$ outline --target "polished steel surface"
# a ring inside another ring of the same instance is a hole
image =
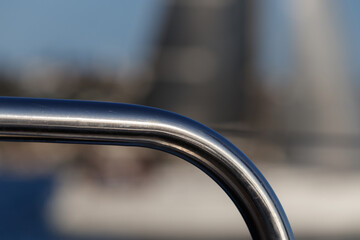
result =
[[[264,177],[248,158],[232,144],[217,133],[201,124],[182,116],[162,110],[137,105],[84,101],[17,98],[0,97],[0,141],[28,141],[123,145],[148,147],[164,151],[178,156],[194,164],[206,173],[220,185],[233,201],[241,213],[249,229],[253,239],[294,239],[290,225],[279,201]]]

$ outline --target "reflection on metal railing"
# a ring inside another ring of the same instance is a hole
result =
[[[246,156],[227,140],[208,128],[194,121],[176,114],[157,109],[134,105],[84,101],[38,99],[20,98],[0,98],[0,141],[26,141],[95,144],[123,145],[147,147],[161,150],[180,157],[194,164],[215,180],[225,191],[234,202],[243,216],[254,239],[293,239],[292,230],[285,214],[276,196],[265,179],[259,171]]]

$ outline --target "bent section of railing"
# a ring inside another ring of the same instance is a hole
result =
[[[164,151],[180,157],[190,162],[198,167],[218,183],[233,201],[241,213],[248,227],[253,239],[294,239],[290,225],[279,201],[266,180],[259,171],[247,157],[231,143],[215,132],[201,124],[182,116],[162,110],[142,106],[125,104],[85,101],[16,98],[0,97],[0,141],[27,141],[73,143],[122,145],[148,147]]]

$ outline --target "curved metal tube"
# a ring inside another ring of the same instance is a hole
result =
[[[139,146],[157,149],[176,155],[192,163],[205,172],[220,185],[233,201],[241,213],[249,229],[253,239],[294,239],[290,225],[278,199],[265,179],[259,171],[247,157],[233,145],[217,133],[201,124],[182,116],[162,110],[137,105],[84,101],[17,98],[0,97],[0,141],[29,141],[75,143],[83,143],[121,145]]]

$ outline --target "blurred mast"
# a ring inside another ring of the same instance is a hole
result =
[[[149,96],[147,104],[178,112],[189,116],[203,122],[209,121],[214,122],[245,120],[252,117],[257,108],[250,106],[249,101],[253,102],[257,95],[254,85],[253,64],[253,37],[254,1],[238,0],[200,0],[196,1],[184,0],[175,0],[170,6],[170,13],[164,28],[163,34],[159,43],[159,51],[154,66],[156,80],[154,90]]]
[[[358,111],[354,94],[351,85],[351,79],[348,74],[348,70],[346,66],[342,39],[337,27],[335,17],[332,13],[333,1],[290,1],[292,13],[295,32],[296,46],[297,53],[300,69],[300,73],[295,79],[295,94],[299,94],[297,97],[310,108],[306,114],[303,114],[301,121],[297,123],[301,130],[319,133],[342,135],[353,135],[357,133],[359,128],[358,121]],[[330,155],[336,161],[340,160],[336,157],[344,157],[344,152],[337,149],[336,151],[326,152],[317,151],[316,159],[327,159]]]

